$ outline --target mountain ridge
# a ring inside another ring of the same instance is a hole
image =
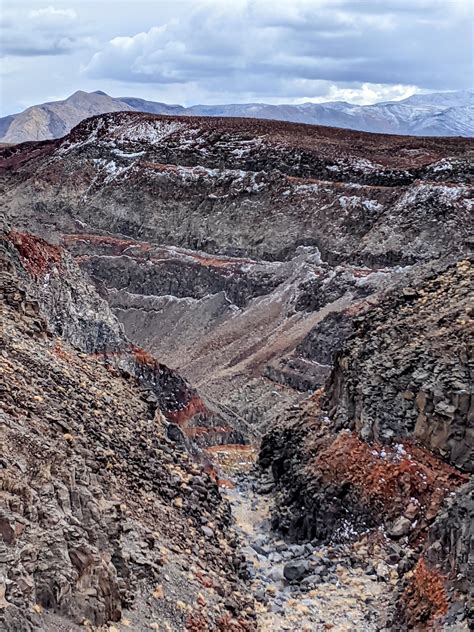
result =
[[[321,103],[284,104],[274,105],[262,103],[225,104],[209,105],[199,104],[187,107],[177,104],[170,104],[133,97],[111,97],[101,90],[89,93],[79,90],[62,101],[50,102],[32,106],[22,112],[0,118],[0,143],[13,143],[62,137],[82,120],[90,116],[117,111],[134,111],[181,116],[197,116],[259,118],[328,126],[369,132],[408,135],[437,136],[464,136],[469,137],[474,135],[474,96],[471,90],[423,95],[414,95],[400,101],[384,102],[371,105],[358,105],[341,101]]]

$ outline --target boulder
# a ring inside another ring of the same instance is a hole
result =
[[[302,579],[308,571],[309,567],[309,562],[302,560],[293,560],[285,564],[283,571],[284,577],[289,581],[298,581]]]

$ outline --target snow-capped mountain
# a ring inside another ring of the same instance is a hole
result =
[[[363,106],[344,102],[289,104],[272,105],[263,103],[182,106],[150,101],[134,97],[113,98],[101,91],[90,93],[78,91],[65,100],[33,106],[21,113],[0,118],[0,143],[11,143],[60,137],[83,119],[93,115],[122,110],[131,110],[185,116],[242,117],[281,120],[379,133],[428,136],[474,136],[474,90],[414,95],[404,100]]]

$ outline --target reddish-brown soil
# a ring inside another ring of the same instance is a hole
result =
[[[170,422],[176,423],[178,425],[183,426],[196,415],[200,413],[204,414],[209,412],[203,400],[195,394],[183,407],[177,410],[166,411],[164,414]],[[214,432],[217,429],[213,428]],[[188,430],[191,432],[192,428]]]
[[[40,238],[27,233],[18,232],[13,230],[7,235],[17,249],[25,266],[31,274],[37,278],[43,275],[54,265],[59,265],[63,255],[61,248],[50,244]]]
[[[415,622],[417,630],[441,630],[444,629],[437,624],[437,620],[448,612],[448,597],[446,591],[444,582],[445,578],[436,570],[428,568],[423,558],[420,558],[409,580],[408,585],[403,595],[402,600],[406,607],[405,615],[409,626],[412,626]]]
[[[323,481],[337,486],[350,485],[362,504],[374,515],[379,514],[387,519],[392,519],[403,514],[410,502],[413,506],[414,536],[419,535],[440,509],[446,495],[467,481],[468,477],[432,454],[431,452],[408,441],[401,442],[394,446],[388,446],[375,442],[370,444],[360,439],[356,433],[345,432],[338,435],[335,440],[317,454],[307,467],[322,477]]]

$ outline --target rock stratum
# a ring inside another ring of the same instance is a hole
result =
[[[190,545],[204,524],[203,540],[188,565],[228,574],[227,594],[200,595],[211,607],[197,620],[191,591],[180,610],[170,605],[170,629],[260,629],[323,624],[321,618],[281,622],[258,613],[242,588],[245,577],[228,507],[213,481],[215,455],[254,445],[260,448],[261,493],[270,494],[273,529],[296,547],[279,582],[309,611],[326,592],[304,596],[317,574],[304,543],[323,548],[340,561],[329,566],[336,587],[360,567],[365,586],[378,586],[372,611],[365,601],[353,616],[367,630],[468,629],[473,613],[472,483],[473,459],[472,375],[472,140],[396,137],[269,121],[175,117],[121,112],[84,120],[64,138],[2,148],[0,161],[3,210],[10,225],[4,232],[8,349],[2,359],[13,364],[6,376],[24,375],[18,384],[35,390],[7,400],[9,442],[26,432],[90,471],[97,498],[115,495],[139,533],[146,532],[145,501],[156,504],[153,520],[190,526],[179,534]],[[5,527],[9,569],[30,576],[15,593],[8,583],[6,597],[12,626],[25,604],[39,607],[42,616],[68,619],[76,624],[81,613],[94,625],[136,617],[119,581],[113,608],[103,605],[115,588],[93,586],[72,566],[48,598],[35,591],[35,564],[21,568],[22,533],[11,535],[33,513],[33,550],[45,536],[34,510],[11,499]],[[93,511],[103,530],[89,545],[102,552],[120,577],[125,573],[144,618],[135,622],[136,629],[160,615],[164,602],[146,601],[152,575],[145,569],[138,584],[118,530]],[[73,485],[58,464],[44,490],[30,476],[38,450],[17,449],[6,464],[14,482],[51,503],[55,525],[70,519],[50,487]],[[176,595],[186,580],[177,569],[157,582]],[[265,539],[267,559],[281,559],[278,541]],[[264,584],[276,575],[261,558],[259,581]],[[34,398],[50,391],[48,417]],[[93,412],[84,416],[76,395],[86,397]],[[64,528],[58,546],[63,551],[72,547]],[[281,617],[279,587],[271,611]],[[201,492],[193,493],[192,476],[200,478]],[[212,505],[194,506],[202,492]],[[5,388],[8,395],[21,387],[11,380]],[[110,400],[100,400],[95,381]]]

